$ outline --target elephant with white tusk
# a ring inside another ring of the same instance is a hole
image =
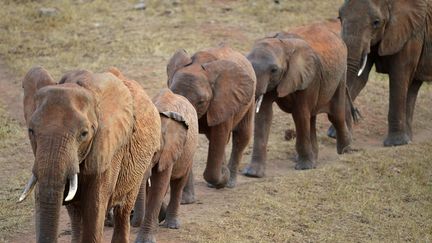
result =
[[[105,73],[93,73],[83,70],[69,72],[56,84],[46,70],[38,66],[29,71],[23,81],[24,95],[24,111],[30,139],[35,158],[32,176],[19,200],[22,201],[35,187],[36,242],[57,242],[60,211],[61,205],[66,205],[71,220],[72,232],[72,242],[102,242],[104,221],[107,208],[114,207],[114,215],[115,225],[112,242],[129,242],[129,216],[134,204],[144,174],[160,145],[160,119],[157,110],[142,88],[134,81],[125,79],[120,72],[114,68]]]

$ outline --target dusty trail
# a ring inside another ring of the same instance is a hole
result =
[[[208,144],[205,138],[201,135],[200,147],[194,163],[195,185],[197,201],[195,204],[182,206],[180,210],[180,220],[184,223],[181,229],[177,230],[171,230],[160,228],[157,236],[158,242],[166,243],[177,242],[182,242],[177,235],[190,224],[199,224],[199,218],[204,215],[207,217],[215,217],[212,215],[207,215],[207,211],[212,205],[223,204],[225,196],[230,196],[232,191],[241,190],[247,184],[259,183],[261,179],[248,178],[241,175],[238,176],[238,186],[234,189],[226,189],[216,190],[207,187],[202,177]],[[273,145],[277,144],[278,151],[273,152],[278,155],[271,160],[267,165],[266,177],[286,176],[296,172],[294,169],[294,164],[291,159],[285,159],[294,157],[293,152],[294,141],[289,142],[283,141],[283,131],[288,128],[285,122],[274,122],[271,136]],[[24,130],[24,121],[22,113],[22,104],[21,77],[16,77],[0,59],[0,89],[1,93],[0,100],[4,105],[11,117],[19,122]],[[325,133],[325,129],[329,126],[325,116],[320,116],[318,129],[320,133],[319,138],[320,142],[319,161],[318,168],[323,167],[330,166],[334,163],[340,163],[336,161],[337,156],[334,141],[328,139],[324,141]],[[363,150],[371,150],[382,148],[382,136],[374,134],[366,134],[361,130],[370,125],[373,125],[373,120],[363,120],[355,129],[355,134],[354,147]],[[70,225],[68,216],[65,208],[63,207],[61,213],[59,242],[70,242]],[[24,234],[18,235],[9,240],[11,242],[24,242],[22,243],[34,242],[34,222],[31,222],[30,231]],[[432,133],[432,129],[415,129],[415,143],[430,140]],[[106,242],[110,242],[113,228],[105,227],[104,236]],[[249,146],[240,168],[242,169],[250,159],[251,150]],[[287,115],[275,108],[275,120]],[[131,236],[131,240],[134,240],[138,229],[132,227]],[[24,167],[28,166],[29,162],[21,161],[19,166]],[[27,145],[26,157],[31,155],[30,147]],[[23,144],[28,144],[25,140]],[[23,159],[22,156],[17,159]],[[7,173],[1,176],[7,176]]]

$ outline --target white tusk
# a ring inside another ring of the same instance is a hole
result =
[[[66,196],[65,201],[69,201],[73,199],[77,191],[78,187],[78,175],[76,174],[75,173],[72,179],[69,179],[69,189],[67,197]]]
[[[256,103],[256,113],[258,113],[260,109],[261,104],[263,99],[263,95],[260,95]]]
[[[360,77],[363,72],[365,68],[367,63],[367,59],[368,55],[366,53],[363,58],[363,62],[361,67],[358,73],[358,77],[359,75]]]
[[[32,176],[26,185],[24,190],[23,192],[19,198],[18,203],[19,203],[26,199],[26,198],[31,192],[36,184],[37,180],[33,173]]]
[[[151,187],[151,181],[149,177],[148,182],[149,187]]]

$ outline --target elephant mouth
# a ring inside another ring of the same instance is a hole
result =
[[[64,202],[62,203],[66,204],[74,198],[77,192],[78,188],[78,174],[74,174],[74,175],[68,178],[68,182],[65,185],[65,193],[66,197],[64,197]],[[22,194],[21,195],[18,200],[18,204],[25,200],[32,191],[34,188],[37,182],[37,178],[33,173],[32,175],[25,187]]]

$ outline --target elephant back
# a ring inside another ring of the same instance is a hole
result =
[[[347,48],[345,44],[340,35],[334,31],[335,29],[334,24],[326,22],[321,22],[313,24],[292,29],[289,33],[295,34],[300,38],[307,42],[310,47],[315,51],[320,58],[322,63],[329,66],[336,66],[342,62],[346,63],[347,55]]]
[[[126,78],[120,71],[115,68],[110,68],[108,71],[120,79],[127,88],[131,94],[133,102],[133,112],[134,120],[133,133],[129,143],[124,150],[124,155],[122,158],[122,165],[120,169],[119,176],[120,179],[116,187],[123,188],[123,191],[132,190],[135,185],[139,185],[142,179],[141,175],[132,177],[130,175],[132,171],[144,175],[144,173],[151,165],[152,156],[160,149],[160,129],[161,125],[158,112],[151,100],[144,90],[136,81]],[[114,199],[121,196],[121,194],[115,194]]]
[[[161,115],[177,121],[178,122],[183,123],[186,129],[186,135],[185,142],[182,147],[176,143],[180,141],[165,141],[160,155],[160,160],[158,164],[158,170],[161,171],[168,167],[170,162],[175,163],[175,159],[183,162],[188,161],[192,161],[193,156],[198,144],[198,119],[196,111],[192,104],[183,96],[175,94],[170,89],[162,89],[152,100]],[[162,130],[170,130],[163,127],[169,124],[162,122]],[[160,138],[164,141],[166,139]]]
[[[219,60],[226,60],[231,61],[235,63],[241,67],[242,69],[246,70],[248,74],[251,78],[251,82],[257,83],[256,82],[256,76],[253,68],[251,64],[246,57],[239,52],[234,50],[226,44],[221,44],[221,45],[215,48],[211,48],[204,51],[209,53]]]
[[[152,100],[156,107],[159,113],[166,112],[174,112],[180,115],[184,120],[185,124],[187,124],[188,129],[192,132],[198,132],[198,120],[196,111],[192,104],[184,97],[180,95],[175,94],[169,89],[165,88],[160,91]]]
[[[283,38],[298,38],[304,40],[316,54],[322,66],[322,73],[323,77],[322,80],[344,80],[344,76],[346,72],[347,60],[347,48],[339,33],[338,35],[335,31],[334,23],[324,22],[318,22],[320,23],[315,23],[305,26],[295,28],[286,33],[278,34]]]

